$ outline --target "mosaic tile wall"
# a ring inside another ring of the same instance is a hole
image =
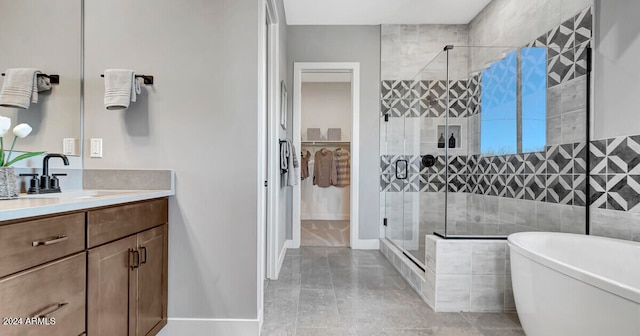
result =
[[[640,135],[635,135],[592,141],[590,147],[591,156],[590,173],[590,180],[591,206],[595,208],[640,213]]]
[[[545,151],[501,156],[459,155],[450,155],[447,163],[444,155],[436,155],[436,166],[428,168],[421,166],[421,155],[382,155],[380,162],[380,190],[387,192],[441,192],[445,191],[478,194],[578,206],[586,205],[587,182],[586,143],[582,141],[584,132],[579,131],[578,137],[553,137],[559,141],[563,138],[576,141],[556,144],[552,141]],[[587,8],[573,18],[566,21],[527,45],[527,47],[548,47],[547,60],[547,84],[550,96],[564,94],[560,86],[586,75],[586,47],[590,47],[593,22],[592,8]],[[436,80],[426,81],[384,80],[381,87],[381,116],[387,115],[391,118],[444,118],[446,109],[446,82]],[[450,118],[478,118],[481,113],[481,74],[474,74],[467,80],[450,81]],[[396,180],[394,162],[403,159],[409,162],[407,180]],[[605,208],[609,202],[613,208],[617,196],[593,194]],[[603,187],[610,181],[623,178],[603,175],[591,180],[591,184],[598,184]],[[637,206],[640,202],[640,172],[638,178]],[[449,165],[449,177],[446,176],[446,165]],[[577,123],[586,123],[586,119],[580,119]],[[581,96],[577,96],[576,100],[586,100]],[[473,134],[473,130],[469,129],[467,134]],[[587,118],[585,109],[582,117]]]
[[[420,156],[384,155],[381,160],[381,191],[390,192],[444,192],[446,187],[449,192],[460,192],[562,204],[582,206],[586,205],[586,147],[584,143],[548,146],[545,152],[538,152],[500,156],[450,156],[448,164],[449,168],[448,180],[446,174],[445,156],[437,156],[435,165],[427,168],[422,165]],[[396,179],[394,162],[405,159],[409,162],[408,179]]]
[[[422,80],[418,81],[404,80],[383,80],[382,84],[381,101],[381,116],[387,115],[391,117],[401,117],[416,118],[420,117],[441,118],[445,117],[446,105],[446,80]],[[467,117],[479,113],[479,101],[480,93],[479,76],[475,76],[468,80],[450,80],[449,117]]]

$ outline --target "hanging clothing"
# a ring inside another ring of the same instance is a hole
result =
[[[314,158],[314,169],[313,184],[322,187],[328,187],[336,183],[337,177],[337,173],[336,166],[334,160],[334,152],[325,148],[323,148],[316,152]]]
[[[349,151],[339,148],[334,152],[334,160],[337,174],[335,183],[333,184],[337,187],[345,187],[350,185],[350,155]]]
[[[280,162],[281,174],[286,174],[288,171],[288,157],[290,153],[290,148],[289,144],[286,140],[284,141],[280,141]]]
[[[308,167],[309,161],[311,158],[311,154],[307,149],[306,151],[301,153],[301,180],[303,180],[309,177],[309,171]]]
[[[293,186],[297,185],[298,181],[300,180],[297,169],[299,166],[294,145],[290,139],[284,139],[286,140],[281,142],[280,155],[280,165],[283,184],[286,186]]]

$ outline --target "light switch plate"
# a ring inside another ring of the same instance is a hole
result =
[[[64,138],[63,141],[63,154],[68,155],[78,155],[78,140],[75,138]]]
[[[97,158],[101,158],[103,155],[102,145],[103,139],[93,138],[91,139],[90,140],[90,157]]]

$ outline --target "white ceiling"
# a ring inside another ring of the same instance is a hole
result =
[[[284,4],[287,24],[292,25],[368,25],[391,24],[467,24],[492,0],[283,0]]]

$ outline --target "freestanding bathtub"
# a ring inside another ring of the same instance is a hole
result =
[[[523,328],[527,336],[640,336],[640,243],[600,237],[572,234],[540,232],[514,233],[507,238],[510,250],[512,282],[517,310]]]

